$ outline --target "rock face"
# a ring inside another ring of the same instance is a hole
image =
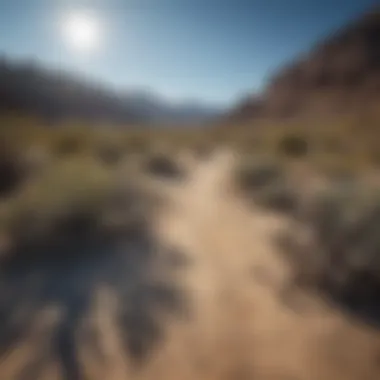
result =
[[[326,114],[351,112],[355,110],[361,111],[366,107],[374,107],[380,103],[380,7],[340,29],[320,43],[303,56],[298,58],[278,72],[271,78],[267,87],[259,96],[248,99],[232,112],[230,117],[235,120],[246,120],[264,117],[269,118],[283,118],[322,113]]]

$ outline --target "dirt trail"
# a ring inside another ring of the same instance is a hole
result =
[[[306,310],[302,312],[289,308],[281,295],[289,277],[289,270],[276,250],[274,235],[287,223],[278,216],[259,210],[252,211],[234,194],[229,186],[228,175],[233,159],[232,155],[222,153],[209,162],[198,167],[188,185],[177,193],[175,210],[161,224],[166,236],[188,253],[193,264],[186,274],[187,287],[191,291],[194,320],[183,326],[172,326],[168,345],[157,353],[157,366],[164,365],[167,379],[167,355],[173,358],[173,370],[178,370],[178,378],[187,379],[326,379],[374,379],[380,377],[380,342],[376,333],[367,328],[356,325],[346,317],[329,308],[316,299],[303,300]]]
[[[206,162],[193,165],[190,179],[184,184],[167,186],[171,207],[158,219],[157,228],[163,242],[175,246],[186,258],[187,265],[176,274],[176,282],[184,288],[188,303],[189,314],[187,319],[161,316],[166,327],[158,344],[151,349],[141,366],[136,367],[126,352],[117,311],[121,306],[132,307],[135,303],[122,305],[118,295],[101,288],[94,300],[93,308],[75,334],[76,351],[83,372],[88,380],[252,380],[372,380],[380,378],[380,340],[377,332],[367,327],[356,324],[346,316],[338,313],[311,296],[296,299],[304,308],[293,310],[282,296],[288,282],[290,270],[282,260],[275,244],[275,234],[287,225],[287,220],[263,210],[250,208],[235,194],[229,178],[233,162],[233,155],[222,152]],[[57,313],[47,314],[49,324],[40,317],[40,324],[44,326],[44,334],[39,330],[23,345],[15,346],[3,359],[0,369],[0,377],[6,379],[36,379],[26,365],[35,350],[46,350],[46,367],[38,379],[69,379],[76,380],[84,377],[63,377],[59,364],[50,360],[49,340],[55,328],[55,320],[63,317],[58,308]],[[93,330],[97,333],[98,343],[96,348],[87,335]],[[132,281],[132,288],[125,286],[125,292],[140,286]],[[13,376],[21,368],[28,368],[22,375]],[[95,348],[102,350],[100,357]]]

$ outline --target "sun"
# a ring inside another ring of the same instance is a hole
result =
[[[80,52],[89,52],[93,51],[99,47],[101,40],[101,28],[99,20],[94,16],[84,12],[70,12],[64,18],[61,27],[63,36],[68,46]]]

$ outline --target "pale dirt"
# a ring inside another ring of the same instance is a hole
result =
[[[211,161],[196,168],[189,184],[177,193],[175,210],[160,225],[171,240],[182,246],[192,259],[193,267],[188,271],[186,279],[192,294],[195,320],[186,325],[171,326],[171,333],[165,346],[156,353],[155,359],[147,369],[147,378],[160,372],[162,378],[201,379],[268,379],[301,380],[380,379],[380,341],[377,332],[361,326],[311,296],[300,299],[306,312],[301,313],[291,309],[284,303],[281,294],[289,279],[290,270],[282,260],[274,241],[274,235],[287,226],[287,221],[274,214],[257,209],[253,210],[235,195],[231,188],[228,174],[233,162],[233,156],[227,152],[222,152]]]

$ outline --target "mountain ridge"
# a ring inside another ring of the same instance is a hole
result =
[[[237,121],[247,121],[261,118],[276,119],[284,119],[301,116],[310,116],[314,114],[340,114],[356,110],[361,111],[366,107],[374,107],[380,103],[380,8],[376,7],[361,17],[337,29],[331,34],[313,45],[310,50],[284,65],[269,78],[268,83],[262,92],[248,97],[242,102],[226,117],[230,120]]]
[[[221,113],[221,109],[201,104],[196,106],[192,103],[172,104],[153,92],[140,90],[128,91],[121,91],[101,83],[97,83],[89,78],[77,74],[45,67],[41,63],[33,61],[12,60],[7,57],[0,57],[0,112],[13,111],[30,114],[55,122],[74,119],[99,124],[109,123],[122,124],[181,124],[204,123]]]

